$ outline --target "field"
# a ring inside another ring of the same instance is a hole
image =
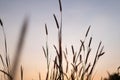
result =
[[[79,40],[79,48],[75,48],[77,47],[73,45],[75,44],[68,44],[71,45],[69,48],[63,45],[63,37],[64,36],[63,31],[64,31],[63,20],[64,19],[63,14],[62,4],[61,0],[58,0],[59,5],[59,9],[58,11],[60,15],[59,18],[55,15],[57,14],[53,14],[54,22],[54,23],[56,26],[57,41],[56,44],[49,44],[50,40],[49,38],[50,34],[47,23],[44,24],[44,28],[43,29],[45,32],[45,46],[41,46],[42,50],[45,60],[46,61],[42,62],[46,64],[46,66],[45,74],[44,79],[40,71],[38,74],[38,78],[36,79],[41,80],[43,79],[48,80],[96,80],[95,78],[96,74],[95,72],[96,68],[95,68],[99,62],[105,54],[106,54],[104,50],[104,46],[100,40],[99,44],[98,44],[93,41],[93,37],[89,35],[90,33],[91,28],[93,28],[91,24],[88,28],[87,30],[86,28],[86,33],[81,35],[85,37],[84,38]],[[30,17],[26,16],[23,22],[21,31],[19,36],[17,45],[15,50],[15,54],[12,56],[14,56],[12,61],[8,52],[8,47],[6,34],[5,29],[4,23],[1,18],[0,21],[1,30],[3,34],[3,42],[4,46],[3,47],[5,51],[3,55],[1,53],[0,56],[0,62],[1,60],[0,71],[1,73],[0,80],[24,80],[24,75],[28,75],[24,73],[24,65],[23,67],[21,63],[20,65],[21,55],[22,57],[22,51],[25,40],[27,36],[26,34],[29,28],[29,18]],[[101,80],[120,80],[120,75],[119,71],[120,67],[117,66],[117,71],[116,71],[112,74],[106,71],[106,74],[108,74],[108,78],[107,78],[100,76],[101,78]],[[51,56],[52,54],[50,46],[54,49],[55,53],[55,54],[52,58]],[[93,44],[97,44],[97,48],[90,46]],[[92,55],[94,54],[91,59],[91,53]],[[20,75],[19,79],[18,78],[18,74]],[[92,52],[93,50],[94,52],[94,53]],[[72,53],[71,55],[69,54]],[[39,65],[39,60],[38,63]],[[70,59],[69,57],[70,55]],[[74,36],[74,33],[73,34]],[[103,40],[104,42],[104,39]]]

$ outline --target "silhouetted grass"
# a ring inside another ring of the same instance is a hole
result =
[[[54,48],[56,52],[56,55],[54,59],[54,63],[53,68],[49,69],[51,72],[49,78],[48,75],[46,80],[67,80],[65,79],[70,80],[91,80],[92,78],[92,74],[96,65],[96,64],[99,59],[105,52],[103,52],[104,46],[101,48],[102,41],[101,43],[101,40],[98,46],[94,60],[94,62],[93,63],[89,62],[88,63],[88,59],[92,49],[91,47],[92,39],[94,38],[90,37],[90,38],[88,46],[86,48],[85,42],[91,27],[92,26],[89,26],[86,32],[84,40],[80,40],[81,44],[80,47],[79,52],[75,52],[75,49],[73,45],[71,45],[72,52],[73,54],[71,66],[74,67],[71,70],[70,74],[68,74],[68,70],[70,65],[67,64],[69,64],[69,60],[67,58],[67,53],[68,55],[67,48],[65,50],[67,51],[63,51],[62,41],[62,9],[61,0],[59,0],[59,4],[61,16],[60,15],[61,19],[60,22],[57,19],[56,15],[54,13],[53,15],[58,31],[58,47],[55,46],[57,45],[53,45]],[[63,65],[63,59],[65,59],[66,65],[67,66]],[[44,53],[45,53],[45,49],[43,48]],[[83,60],[83,57],[85,57],[85,60]],[[65,72],[63,69],[65,66]],[[47,71],[47,75],[48,73],[50,71]],[[61,25],[59,24],[60,23],[61,23]],[[48,34],[47,30],[46,31]],[[84,54],[81,53],[83,52]],[[85,53],[86,51],[87,53]],[[86,56],[84,55],[86,54]],[[46,30],[46,27],[45,28]]]
[[[18,67],[19,61],[21,55],[21,51],[24,43],[24,40],[28,25],[28,20],[26,17],[23,23],[23,25],[21,31],[21,32],[18,43],[14,58],[12,64],[10,64],[10,60],[8,55],[7,52],[7,47],[6,34],[5,33],[3,24],[1,18],[0,21],[3,31],[4,35],[5,49],[5,53],[6,51],[5,55],[6,53],[5,62],[3,59],[1,55],[0,56],[3,66],[4,67],[2,71],[1,69],[0,71],[6,75],[7,75],[7,79],[10,80],[15,80],[16,75],[17,71],[16,73]],[[23,70],[21,66],[21,80],[23,80]],[[6,79],[6,77],[3,78]]]
[[[50,66],[50,62],[49,57],[50,53],[49,52],[48,41],[49,32],[48,34],[47,24],[45,24],[46,40],[46,45],[41,48],[43,48],[43,52],[46,59],[47,70],[45,79],[48,80],[92,80],[94,76],[93,77],[93,72],[97,63],[101,56],[103,56],[105,52],[104,51],[104,46],[102,46],[102,42],[101,40],[96,51],[94,61],[93,59],[93,63],[89,61],[88,61],[91,54],[92,49],[91,46],[93,42],[92,41],[93,38],[90,35],[89,44],[85,44],[87,38],[88,40],[89,33],[91,26],[89,26],[87,30],[83,40],[81,39],[80,38],[80,43],[78,52],[76,52],[76,50],[73,44],[71,45],[72,57],[72,61],[70,64],[67,57],[69,54],[67,50],[68,50],[67,48],[63,49],[62,40],[62,7],[61,0],[59,0],[60,16],[60,20],[59,22],[55,14],[53,14],[53,18],[54,18],[58,33],[58,46],[54,45],[53,46],[56,52],[56,56],[54,58],[53,64],[51,68]],[[4,60],[1,54],[0,53],[0,58],[2,62],[3,68],[4,66],[3,70],[0,70],[0,72],[1,72],[6,75],[4,78],[4,80],[15,80],[16,75],[20,57],[21,56],[21,52],[24,42],[25,37],[27,30],[28,24],[28,20],[26,17],[24,21],[19,39],[17,48],[15,54],[14,59],[13,57],[13,61],[10,65],[10,61],[7,49],[7,44],[6,35],[4,30],[4,26],[2,21],[0,18],[0,25],[2,26],[4,38],[5,54],[5,62]],[[21,65],[20,69],[21,75],[21,80],[24,80],[24,75],[23,68]],[[41,80],[41,75],[39,72],[39,80]],[[66,65],[63,64],[63,60],[65,60],[66,64]],[[69,67],[71,66],[72,68]]]

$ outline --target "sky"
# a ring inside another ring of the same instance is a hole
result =
[[[77,51],[80,43],[80,39],[83,39],[86,31],[89,26],[90,25],[91,25],[90,34],[88,35],[93,37],[93,45],[92,43],[93,53],[95,49],[96,50],[98,45],[100,41],[102,41],[102,45],[106,46],[105,47],[104,51],[107,53],[103,56],[102,56],[97,65],[95,71],[100,77],[106,75],[107,71],[112,72],[116,71],[116,69],[120,64],[120,15],[119,17],[120,11],[120,1],[118,0],[90,0],[62,0],[63,16],[63,46],[66,47],[71,48],[69,47],[73,44],[76,48]],[[21,57],[20,65],[23,65],[25,73],[25,79],[37,79],[38,73],[40,72],[44,74],[46,70],[45,67],[45,60],[44,55],[42,50],[42,46],[45,46],[45,42],[46,38],[45,35],[44,24],[46,23],[48,27],[49,37],[48,36],[51,56],[49,57],[54,57],[55,53],[54,55],[55,50],[53,48],[53,44],[57,44],[57,30],[56,25],[54,21],[53,14],[57,14],[56,15],[59,21],[60,19],[59,5],[57,0],[10,0],[12,1],[6,0],[0,0],[0,17],[2,20],[4,25],[7,38],[8,50],[11,59],[11,61],[14,54],[17,44],[18,39],[20,32],[21,26],[25,17],[29,15],[29,26],[24,46],[22,53],[23,53]],[[1,27],[0,29],[0,52],[3,56],[4,54],[4,47],[3,49],[4,43],[2,29]],[[95,56],[91,54],[91,58],[92,60]],[[68,51],[71,53],[71,50]]]

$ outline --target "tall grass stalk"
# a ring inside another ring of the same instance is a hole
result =
[[[92,80],[92,74],[94,70],[96,64],[99,59],[105,52],[103,52],[103,48],[105,47],[102,47],[100,51],[101,44],[103,42],[100,42],[97,50],[95,58],[93,64],[92,63],[88,61],[89,57],[90,53],[91,55],[92,47],[91,49],[92,39],[93,39],[91,36],[86,48],[86,43],[85,43],[89,33],[91,26],[91,24],[88,28],[86,32],[85,36],[83,40],[80,40],[80,47],[78,52],[75,52],[75,49],[73,45],[71,47],[73,55],[72,60],[73,60],[71,64],[71,66],[74,68],[70,69],[72,71],[68,73],[69,68],[70,64],[69,66],[69,60],[67,58],[67,54],[70,54],[67,51],[67,47],[64,52],[64,49],[63,51],[62,40],[62,9],[61,0],[59,0],[59,4],[60,12],[61,15],[59,16],[61,17],[60,24],[59,23],[59,22],[55,14],[53,14],[54,19],[57,27],[58,33],[58,47],[55,45],[53,45],[54,48],[56,52],[56,55],[54,59],[54,64],[52,69],[51,67],[51,71],[50,75],[49,80],[65,80],[63,79],[72,80]],[[62,64],[64,59],[66,63],[66,66]],[[45,49],[43,49],[43,50],[45,54]],[[66,68],[65,70],[64,72],[64,68]],[[47,34],[47,29],[46,32]]]
[[[63,28],[62,21],[63,23],[62,16],[62,5],[61,0],[58,0],[59,4],[60,17],[60,21],[59,22],[55,14],[53,14],[53,18],[54,18],[58,33],[58,46],[54,45],[53,46],[56,52],[56,54],[53,61],[53,65],[50,66],[51,62],[49,58],[50,54],[51,55],[49,52],[48,37],[49,35],[47,27],[47,24],[45,24],[46,41],[45,46],[42,46],[43,51],[46,59],[47,70],[45,79],[48,80],[93,80],[94,78],[93,74],[94,72],[95,67],[97,63],[101,56],[102,56],[105,54],[104,50],[104,46],[102,46],[102,42],[101,40],[98,46],[97,50],[95,54],[95,59],[94,57],[93,63],[89,61],[90,56],[93,49],[91,46],[93,42],[93,38],[90,36],[88,44],[86,42],[89,36],[89,34],[88,36],[91,26],[89,26],[84,37],[84,39],[80,39],[79,49],[77,51],[73,43],[71,46],[72,57],[72,61],[71,63],[69,59],[68,61],[68,55],[70,55],[70,51],[69,53],[67,46],[64,50],[63,47],[64,47],[62,44],[62,26]],[[4,80],[15,80],[16,74],[17,74],[17,70],[19,63],[20,58],[22,53],[21,52],[23,47],[24,41],[28,26],[28,18],[25,18],[22,28],[17,47],[15,54],[13,58],[13,62],[11,64],[10,62],[9,55],[8,55],[6,35],[4,30],[4,26],[2,21],[0,18],[0,24],[2,28],[3,32],[4,40],[5,56],[5,60],[1,54],[0,55],[0,59],[2,63],[3,69],[0,69],[0,73],[1,72],[5,75]],[[22,65],[20,68],[21,76],[21,80],[25,79],[24,78],[23,69]],[[41,75],[39,72],[39,80],[41,80]],[[66,64],[66,65],[63,64],[63,60],[65,60]]]

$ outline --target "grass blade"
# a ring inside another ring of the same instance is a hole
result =
[[[90,47],[89,50],[88,50],[85,62],[85,64],[87,64],[88,58],[91,51]]]
[[[19,62],[20,56],[21,58],[21,53],[24,41],[27,30],[28,24],[28,18],[25,18],[21,31],[21,32],[18,43],[15,55],[13,61],[13,65],[12,63],[13,66],[11,72],[12,70],[11,74],[15,76],[16,74],[17,69]]]
[[[3,28],[3,23],[1,19],[0,20],[0,24]]]
[[[63,52],[64,54],[65,59],[66,63],[66,74],[68,71],[68,62],[67,57],[65,53],[66,52]]]
[[[47,25],[45,23],[45,27],[46,35],[48,35]]]
[[[91,26],[90,25],[86,33],[85,37],[87,37],[89,31]]]
[[[39,72],[39,80],[41,80],[41,74]]]
[[[102,52],[102,53],[98,55],[98,59],[103,55],[106,53],[104,52]]]
[[[3,66],[4,67],[5,67],[5,63],[4,62],[1,54],[0,53],[0,58],[2,62]]]
[[[53,46],[55,49],[58,57],[59,57],[59,53],[56,46],[54,44]]]
[[[56,14],[53,14],[57,27],[59,30],[59,26],[58,21],[55,15]]]
[[[21,80],[23,80],[23,70],[22,65],[20,69],[21,71]]]
[[[59,5],[61,13],[62,11],[62,7],[61,0],[59,0]]]
[[[42,47],[45,57],[46,59],[47,57],[46,52],[44,47]]]
[[[91,65],[90,62],[87,68],[86,67],[85,73],[87,73]]]
[[[92,67],[90,71],[89,76],[92,75],[93,70],[97,61],[99,49],[101,45],[102,42],[100,41],[96,54]]]
[[[90,39],[88,47],[90,47],[92,41],[92,37],[90,37]]]
[[[9,78],[9,80],[13,80],[13,77],[9,74],[3,70],[0,69],[0,73],[1,72],[8,76]]]
[[[2,27],[4,39],[4,44],[5,50],[6,62],[9,61],[7,59],[9,58],[6,56],[8,56],[7,52],[8,54],[7,47],[7,43],[6,36],[3,24],[2,20],[0,18],[0,23]],[[8,65],[7,62],[6,64]]]
[[[9,63],[7,55],[6,57],[5,60],[6,58],[6,63],[7,67],[9,67]]]

